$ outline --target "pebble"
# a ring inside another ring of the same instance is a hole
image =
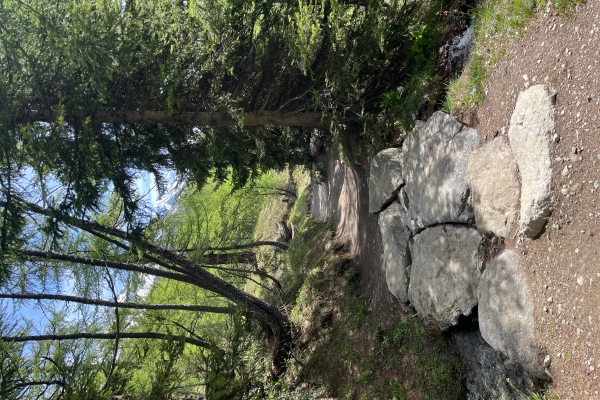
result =
[[[575,194],[579,188],[579,184],[576,184],[572,186],[571,190],[571,194]]]
[[[598,189],[599,186],[600,188],[600,183],[599,181],[595,181],[593,185],[594,189]]]
[[[568,189],[564,188],[562,190],[561,188],[561,193],[566,196],[569,192]]]
[[[546,355],[544,359],[543,364],[545,368],[549,368],[551,364],[551,358],[549,354],[547,355]]]
[[[577,279],[577,283],[579,286],[583,286],[584,282],[584,280],[582,276],[578,276]]]
[[[562,176],[564,177],[568,176],[569,172],[568,168],[569,167],[565,166],[561,173]]]
[[[554,302],[553,301],[553,297],[550,297],[546,300],[550,303]]]
[[[579,249],[577,247],[575,250],[576,255],[577,254],[579,253]]]

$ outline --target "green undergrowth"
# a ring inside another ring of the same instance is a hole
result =
[[[505,56],[511,45],[522,37],[526,27],[536,13],[547,9],[556,11],[560,15],[569,16],[575,5],[584,0],[556,0],[551,2],[546,0],[486,0],[479,3],[473,12],[474,24],[474,41],[470,60],[462,76],[450,82],[447,89],[447,94],[443,104],[445,111],[463,118],[472,109],[482,105],[485,95],[485,87],[498,61]]]
[[[351,261],[339,254],[333,254],[331,258],[311,270],[301,288],[291,315],[292,322],[298,327],[296,345],[286,381],[288,389],[306,388],[306,392],[343,399],[407,399],[412,398],[445,399],[460,398],[462,365],[457,356],[449,351],[442,338],[429,335],[415,319],[408,317],[405,321],[389,326],[382,325],[372,313],[369,299],[359,294],[357,284],[360,278]]]
[[[372,312],[370,300],[359,292],[360,275],[354,261],[343,251],[344,247],[334,239],[331,231],[325,223],[312,219],[309,214],[308,201],[310,194],[308,186],[299,192],[288,218],[297,228],[298,232],[291,241],[282,263],[270,271],[281,281],[283,290],[280,296],[280,308],[286,312],[294,328],[294,349],[288,363],[288,371],[282,380],[264,387],[264,398],[281,399],[314,399],[328,397],[343,399],[449,399],[460,398],[463,366],[457,356],[449,351],[443,338],[429,335],[414,318],[407,316],[404,321],[385,326]],[[274,295],[263,291],[266,299],[273,301]]]

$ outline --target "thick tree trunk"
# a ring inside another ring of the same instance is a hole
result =
[[[162,124],[168,124],[194,126],[239,126],[239,121],[228,114],[219,112],[187,112],[175,113],[147,110],[143,111],[129,110],[121,110],[117,111],[99,111],[94,116],[96,121],[105,123],[126,124],[141,124],[145,125]],[[286,112],[259,111],[243,113],[242,121],[244,126],[264,126],[269,125],[314,128],[328,128],[331,122],[329,118],[324,118],[320,112]],[[24,124],[30,122],[52,122],[56,121],[58,114],[56,110],[29,110],[21,113],[15,122]],[[90,116],[82,111],[66,116],[79,119]]]
[[[170,335],[153,332],[119,332],[117,333],[81,333],[58,335],[53,334],[43,335],[6,336],[0,338],[4,342],[21,342],[44,341],[58,341],[82,339],[101,339],[105,340],[110,339],[140,339],[180,340],[190,344],[210,350],[212,348],[206,340],[177,335]]]
[[[11,299],[42,300],[56,300],[83,304],[130,309],[153,310],[178,310],[200,312],[205,312],[227,314],[231,314],[235,313],[236,309],[232,307],[222,307],[178,304],[145,304],[125,302],[117,302],[98,299],[93,299],[76,296],[49,294],[39,294],[27,293],[23,294],[15,293],[7,293],[9,294],[0,293],[0,298]]]

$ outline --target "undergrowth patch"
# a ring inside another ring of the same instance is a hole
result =
[[[461,118],[468,114],[471,110],[481,105],[485,96],[485,86],[498,61],[505,55],[512,44],[523,36],[524,30],[530,21],[539,11],[554,10],[562,15],[568,15],[576,4],[581,3],[583,0],[484,0],[473,11],[474,27],[474,41],[470,60],[461,76],[449,83],[443,106],[446,111]]]

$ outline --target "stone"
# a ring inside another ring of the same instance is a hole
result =
[[[403,214],[401,218],[404,224],[410,229],[413,234],[417,234],[423,230],[424,228],[418,225],[416,221],[413,221],[410,217],[408,213],[404,214]]]
[[[461,226],[443,225],[426,229],[415,237],[411,250],[412,263],[409,284],[408,297],[423,322],[430,330],[443,331],[457,324],[461,315],[470,315],[473,309],[477,304],[477,289],[481,273],[480,269],[482,264],[482,237],[477,230]]]
[[[401,188],[398,194],[398,200],[402,206],[405,212],[408,212],[409,208],[409,200],[407,195],[403,188]]]
[[[513,250],[503,250],[493,259],[484,272],[481,277],[478,290],[479,306],[479,324],[482,336],[488,344],[508,357],[520,363],[533,375],[541,379],[547,379],[548,377],[543,366],[538,359],[535,332],[532,300],[524,278],[518,271],[519,256]]]
[[[554,107],[555,95],[547,85],[536,85],[520,93],[511,118],[508,137],[520,171],[522,187],[521,194],[520,229],[527,237],[534,238],[540,234],[553,208],[554,201],[552,197],[551,184],[552,171],[550,154],[554,129]]]
[[[395,199],[400,188],[404,183],[402,176],[401,149],[397,148],[388,148],[378,153],[371,162],[369,185],[369,212],[374,213],[378,212],[386,205]]]
[[[520,187],[518,179],[517,165],[509,145],[504,138],[498,137],[480,149],[475,149],[471,154],[468,161],[468,174],[471,191],[475,219],[478,230],[485,233],[490,232],[502,237],[508,236],[513,222],[516,216],[520,192]]]
[[[409,199],[409,209],[410,217],[423,227],[441,223],[468,223],[473,221],[473,213],[468,203],[470,193],[467,176],[467,163],[471,151],[479,145],[479,138],[476,130],[464,126],[448,114],[438,111],[426,121],[417,121],[414,128],[403,143],[402,154],[403,174],[405,183],[404,189]]]
[[[412,233],[407,228],[402,220],[402,209],[400,203],[394,202],[390,206],[380,213],[378,219],[381,235],[384,253],[386,277],[386,282],[389,290],[400,302],[408,302],[408,281],[410,274],[410,254],[408,250],[408,243]]]
[[[480,332],[476,330],[468,331],[457,330],[452,333],[451,338],[465,365],[465,399],[474,400],[502,399],[506,400],[522,398],[521,394],[536,391],[538,384],[536,379],[530,379],[527,372],[522,365],[507,358],[501,353],[495,350],[486,343],[481,336]]]

